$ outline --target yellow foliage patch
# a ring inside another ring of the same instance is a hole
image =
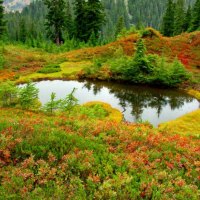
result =
[[[118,122],[118,123],[122,121],[123,117],[122,113],[117,109],[111,107],[111,105],[103,102],[97,101],[91,101],[93,102],[89,102],[85,104],[84,105],[84,106],[88,106],[89,107],[97,104],[102,106],[109,114],[105,119],[105,120],[109,120]]]
[[[91,65],[91,62],[89,61],[81,61],[79,62],[65,62],[61,64],[60,63],[61,71],[59,72],[52,73],[46,74],[38,73],[36,72],[28,75],[22,76],[17,81],[17,83],[20,83],[27,82],[27,80],[31,80],[35,81],[45,79],[53,80],[56,79],[73,79],[74,74],[81,71],[82,69]]]
[[[193,96],[197,99],[200,100],[200,92],[196,90],[189,90],[187,93]]]
[[[200,136],[200,108],[199,110],[192,112],[181,117],[177,119],[160,125],[159,128],[160,129],[166,129],[169,131],[180,134],[187,135]]]

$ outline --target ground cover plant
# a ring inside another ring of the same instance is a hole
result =
[[[0,191],[1,197],[17,199],[47,199],[51,198],[72,199],[173,199],[193,199],[195,200],[199,198],[199,165],[200,159],[199,138],[183,136],[164,131],[161,132],[153,129],[147,125],[135,124],[105,120],[103,115],[94,119],[90,114],[84,113],[76,113],[75,117],[64,113],[54,116],[47,116],[41,113],[36,114],[32,112],[6,108],[1,108],[0,111],[0,165],[1,169],[0,172],[1,178]]]

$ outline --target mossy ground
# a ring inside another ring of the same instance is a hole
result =
[[[183,135],[191,135],[200,137],[200,108],[199,110],[192,112],[181,117],[175,120],[171,121],[168,122],[160,125],[160,129],[167,129],[168,131]]]

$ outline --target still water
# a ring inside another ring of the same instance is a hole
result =
[[[79,101],[79,105],[91,101],[100,101],[108,103],[112,105],[112,107],[119,109],[124,115],[124,118],[126,121],[133,122],[140,120],[144,121],[148,121],[155,126],[163,122],[175,119],[187,113],[197,109],[200,107],[200,103],[194,98],[182,92],[175,90],[170,90],[150,88],[148,87],[134,86],[126,84],[110,83],[106,82],[91,82],[85,81],[81,82],[77,81],[69,81],[56,80],[52,81],[42,81],[36,83],[36,87],[39,88],[39,96],[40,100],[43,104],[49,101],[51,93],[55,92],[58,99],[63,98],[72,91],[73,88],[76,88],[75,96]]]

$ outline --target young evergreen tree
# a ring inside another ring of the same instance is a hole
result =
[[[198,29],[199,27],[200,29],[200,0],[197,0],[195,4],[192,13],[193,11],[192,16],[192,20],[191,31],[194,31]]]
[[[56,100],[56,95],[53,91],[51,94],[51,98],[49,102],[48,102],[43,106],[43,110],[47,113],[52,115],[57,109],[58,111],[59,105],[61,102],[61,100]]]
[[[162,32],[164,36],[173,36],[174,30],[174,4],[172,0],[168,0],[167,7],[166,11],[163,18],[162,27]]]
[[[184,21],[185,17],[184,4],[184,0],[178,0],[175,6],[174,24],[174,35],[178,35],[182,33],[183,31]]]
[[[185,15],[183,26],[183,31],[188,31],[189,27],[190,29],[191,24],[192,14],[191,10],[191,6],[189,4],[187,11]]]
[[[21,89],[19,93],[19,102],[23,110],[24,109],[31,109],[35,108],[38,104],[38,98],[39,90],[36,88],[34,83],[29,82],[26,86]]]
[[[47,22],[45,24],[48,34],[49,37],[58,45],[62,44],[64,42],[63,39],[63,32],[66,27],[65,28],[66,22],[66,14],[65,12],[66,4],[64,0],[44,0],[44,2],[48,9],[48,14],[47,12],[46,18]]]
[[[0,36],[1,38],[3,34],[5,29],[4,13],[3,1],[4,0],[0,0]]]

